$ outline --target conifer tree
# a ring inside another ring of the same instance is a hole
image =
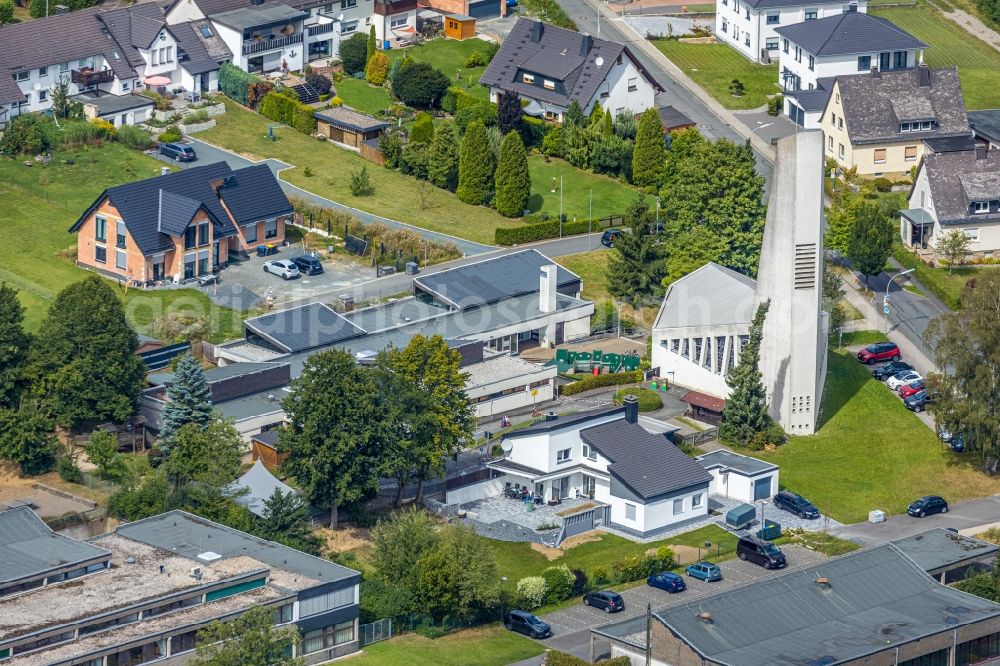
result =
[[[366,65],[370,62],[377,50],[375,25],[371,25],[366,45]]]
[[[494,184],[495,160],[484,125],[481,120],[477,119],[469,123],[462,141],[459,162],[459,173],[456,194],[461,201],[475,205],[481,205],[489,202],[493,192]]]
[[[23,329],[24,309],[18,299],[17,290],[3,282],[0,286],[0,407],[13,408],[17,406],[20,395],[26,385],[27,379],[25,368],[31,338]]]
[[[655,224],[655,218],[641,193],[630,204],[625,213],[625,225],[629,231],[616,238],[609,258],[607,271],[609,290],[614,297],[633,306],[652,304],[662,293],[661,283],[666,273],[665,264],[656,235],[649,233],[650,227]]]
[[[658,186],[662,180],[667,157],[667,151],[664,139],[662,124],[656,109],[649,109],[642,114],[640,119],[633,151],[632,170],[633,174],[632,179],[634,184],[641,187]]]
[[[496,173],[496,190],[495,205],[498,212],[505,217],[517,217],[522,216],[530,196],[531,182],[528,168],[526,152],[520,135],[516,131],[512,131],[504,137],[500,150],[500,155]]]
[[[504,136],[512,131],[519,131],[521,127],[523,111],[519,94],[513,91],[504,91],[499,96],[498,103],[497,124],[501,132]]]
[[[198,361],[190,355],[186,354],[179,359],[174,375],[174,382],[167,389],[167,401],[162,413],[162,427],[159,434],[159,448],[167,455],[173,445],[173,438],[179,429],[188,424],[194,424],[200,428],[206,428],[212,420],[212,402],[204,371]]]
[[[759,367],[760,351],[764,323],[769,306],[769,300],[759,305],[750,327],[748,340],[740,351],[739,363],[730,371],[726,379],[731,390],[723,412],[723,421],[719,427],[719,439],[727,444],[743,447],[748,447],[757,433],[765,432],[772,422],[768,413],[766,393]]]
[[[452,123],[448,122],[443,122],[436,127],[430,151],[430,158],[428,164],[428,178],[435,186],[450,190],[455,188],[458,176],[458,169],[459,153],[457,141]]]

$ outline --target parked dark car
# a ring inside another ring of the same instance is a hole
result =
[[[779,569],[785,567],[787,563],[785,556],[777,546],[772,543],[747,536],[740,538],[737,548],[738,557],[744,561],[749,561],[762,566],[766,569]]]
[[[718,566],[709,562],[702,561],[685,567],[685,573],[689,576],[700,579],[706,582],[722,581],[722,573]]]
[[[917,412],[922,412],[928,404],[932,404],[934,401],[934,396],[925,389],[924,389],[914,394],[904,398],[903,402],[906,407],[912,411]]]
[[[936,513],[947,513],[948,509],[948,504],[944,499],[938,496],[924,496],[911,503],[908,507],[907,512],[909,515],[922,518]]]
[[[311,255],[303,255],[292,258],[292,260],[298,267],[301,274],[306,275],[316,275],[324,273],[322,263],[318,257]]]
[[[181,143],[167,143],[159,145],[159,152],[160,154],[173,159],[178,162],[188,162],[197,160],[196,153],[192,147]]]
[[[614,247],[614,242],[625,233],[624,230],[618,229],[613,229],[605,231],[602,235],[601,240],[602,244],[610,248]]]
[[[603,610],[607,613],[618,612],[624,610],[625,604],[624,600],[618,593],[611,591],[596,591],[585,594],[583,600],[584,605],[595,607]]]
[[[803,497],[788,491],[782,491],[773,496],[773,502],[776,507],[794,514],[801,518],[812,519],[819,518],[820,514],[819,510],[808,500]]]
[[[514,610],[505,614],[504,621],[504,626],[507,630],[523,634],[532,638],[545,638],[551,635],[551,627],[529,611]]]
[[[657,588],[672,593],[680,592],[686,590],[686,584],[680,575],[670,572],[664,572],[649,576],[646,583],[651,587]]]
[[[964,436],[960,433],[953,436],[948,443],[951,450],[957,453],[961,453],[965,451],[965,447]]]
[[[890,377],[904,370],[911,370],[914,368],[909,364],[902,361],[894,361],[879,366],[872,370],[872,376],[879,381],[884,381]]]
[[[866,364],[871,364],[883,361],[898,361],[901,357],[901,353],[897,345],[891,342],[882,342],[872,344],[860,350],[857,355],[859,361]]]

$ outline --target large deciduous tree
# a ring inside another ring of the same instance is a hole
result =
[[[866,286],[869,278],[882,272],[890,254],[894,235],[894,226],[878,206],[864,201],[858,206],[849,239],[847,256],[851,260],[853,268],[865,276]]]
[[[924,336],[934,351],[937,368],[948,368],[947,372],[932,374],[928,382],[937,396],[931,407],[938,425],[963,435],[967,451],[979,456],[982,468],[993,475],[1000,469],[1000,392],[996,391],[1000,383],[1000,274],[988,270],[966,287],[961,297],[962,309],[931,320]]]
[[[642,187],[653,186],[658,186],[663,178],[667,151],[663,131],[663,126],[657,110],[651,107],[643,113],[640,119],[633,150],[632,167],[632,177],[633,183]]]
[[[340,43],[339,49],[339,53],[345,72],[352,75],[358,72],[363,72],[367,63],[367,37],[362,33],[356,33]]]
[[[462,139],[459,161],[458,182],[456,194],[461,201],[474,205],[481,205],[489,202],[492,196],[494,187],[495,157],[489,143],[485,127],[479,119],[470,122]]]
[[[499,577],[494,552],[484,537],[478,536],[469,526],[455,525],[443,531],[436,546],[417,563],[418,579],[417,590],[425,604],[424,608],[438,623],[446,616],[453,616],[464,622],[472,622],[483,617],[486,611],[495,607],[499,601]]]
[[[495,178],[496,187],[495,206],[498,212],[505,217],[519,217],[523,215],[530,196],[531,182],[525,148],[520,135],[517,131],[510,131],[503,139],[501,144]]]
[[[283,402],[289,423],[279,434],[279,449],[288,453],[284,468],[294,476],[308,498],[313,504],[330,507],[331,527],[336,527],[339,507],[359,500],[378,489],[384,433],[395,425],[385,422],[386,407],[377,391],[373,373],[356,365],[354,357],[344,350],[336,349],[314,354],[307,359],[300,377],[292,381],[290,394]]]
[[[52,431],[54,424],[48,416],[37,409],[33,402],[23,401],[19,409],[0,409],[0,457],[20,465],[22,475],[31,476],[49,471],[55,463],[55,456],[57,443]]]
[[[212,421],[212,398],[202,366],[193,356],[186,354],[181,356],[176,365],[173,381],[166,390],[167,400],[162,412],[162,425],[159,435],[158,448],[168,455],[173,445],[173,438],[180,428],[188,424],[193,424],[201,428],[207,427]]]
[[[661,284],[665,274],[665,266],[658,242],[659,236],[649,231],[655,231],[655,218],[643,196],[639,195],[629,205],[625,213],[625,226],[627,230],[616,239],[608,263],[607,273],[609,290],[614,297],[631,305],[639,307],[650,304],[663,293]]]
[[[292,657],[292,647],[299,644],[298,628],[292,627],[278,628],[274,626],[274,608],[269,606],[256,606],[237,618],[224,622],[216,621],[198,632],[198,642],[194,658],[190,662],[197,666],[302,666],[304,659]]]
[[[189,423],[177,430],[172,439],[173,445],[171,453],[162,466],[177,491],[183,491],[185,486],[193,482],[213,488],[222,488],[234,480],[238,474],[244,445],[242,437],[232,424],[216,417],[206,426]]]
[[[92,276],[67,287],[57,295],[32,349],[31,369],[36,379],[31,392],[58,425],[75,429],[84,422],[125,421],[133,414],[145,379],[145,365],[135,353],[138,346],[138,338],[127,322],[121,302],[108,282],[100,277]]]
[[[31,338],[23,329],[24,309],[18,299],[17,290],[3,282],[0,286],[0,408],[13,408],[17,406],[21,395],[27,384],[26,365]]]
[[[749,447],[755,435],[766,431],[772,422],[768,413],[766,393],[759,367],[760,349],[763,333],[763,327],[770,301],[759,304],[750,327],[748,341],[742,346],[738,363],[729,373],[726,380],[731,390],[723,412],[723,420],[719,427],[719,439],[725,443],[742,447]]]

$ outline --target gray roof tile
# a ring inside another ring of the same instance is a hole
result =
[[[1000,141],[1000,109],[989,109],[989,110],[968,111],[968,120],[971,127],[975,130],[976,134],[995,142]]]
[[[266,219],[291,214],[294,210],[274,174],[266,164],[261,163],[240,169],[232,173],[233,178],[227,180],[220,189],[219,193],[236,222],[241,225]]]
[[[218,59],[210,54],[206,44],[208,40],[202,38],[200,30],[189,22],[172,26],[171,30],[178,42],[179,54],[179,61],[182,67],[193,75],[214,71],[220,68]]]
[[[927,48],[927,44],[907,33],[886,19],[861,12],[846,12],[835,16],[778,27],[775,32],[800,46],[808,53],[821,57],[867,53],[891,50],[905,50]]]
[[[756,283],[753,279],[710,261],[707,265],[670,284],[654,328],[677,328],[697,326],[713,326],[735,324],[748,324],[752,318]]]
[[[159,194],[157,231],[175,237],[181,236],[192,221],[195,215],[203,206],[200,202],[192,199],[181,194],[160,189]]]
[[[699,462],[688,456],[662,434],[652,434],[638,424],[630,424],[623,418],[585,429],[580,431],[581,439],[611,461],[607,470],[641,497],[648,500],[673,491],[709,483],[711,476]]]
[[[96,546],[55,533],[27,506],[0,511],[0,583],[13,581],[44,573],[54,568],[111,556],[110,552]]]
[[[951,136],[970,133],[957,68],[931,70],[919,67],[914,69],[889,71],[836,77],[836,85],[841,96],[847,131],[852,143],[858,145],[912,140],[918,141],[931,137]],[[936,118],[937,128],[929,131],[900,133],[899,126],[902,121]],[[919,85],[920,76],[927,76],[928,85]]]
[[[941,224],[966,223],[971,216],[970,209],[972,201],[1000,198],[1000,151],[989,150],[981,160],[974,150],[968,151],[931,154],[925,155],[920,168],[926,172],[935,214]],[[994,213],[976,215],[976,220],[995,221],[1000,217]]]
[[[231,59],[233,54],[223,40],[216,32],[209,19],[202,19],[188,23],[194,31],[195,36],[202,42],[209,56],[218,62]],[[204,27],[208,29],[208,37],[203,31]]]
[[[320,303],[311,303],[306,305],[270,313],[245,320],[244,324],[249,332],[259,335],[284,351],[293,353],[330,345],[365,334],[364,330],[349,321],[324,304]]]
[[[389,123],[363,113],[342,107],[334,107],[314,112],[315,118],[341,128],[363,132],[389,127]]]

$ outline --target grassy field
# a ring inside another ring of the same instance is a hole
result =
[[[433,640],[411,633],[365,647],[363,654],[351,657],[349,661],[352,666],[500,666],[532,657],[542,653],[545,649],[542,645],[518,634],[507,632],[497,625],[460,631]]]
[[[915,7],[876,9],[871,13],[885,18],[932,46],[925,53],[925,63],[934,68],[958,66],[966,107],[971,110],[1000,107],[1000,88],[997,84],[1000,67],[1000,53],[985,42],[971,35],[961,27],[943,16],[932,7],[923,2]]]
[[[893,248],[893,258],[906,268],[916,269],[912,276],[924,287],[935,295],[947,306],[953,309],[959,308],[962,292],[969,281],[989,271],[994,270],[994,267],[960,266],[949,268],[929,266],[908,250],[897,243]]]
[[[268,119],[227,102],[228,112],[217,118],[217,127],[197,135],[202,139],[256,159],[273,157],[298,167],[310,166],[315,174],[311,177],[305,176],[301,168],[288,170],[282,173],[282,178],[295,185],[371,213],[402,221],[424,228],[457,236],[478,242],[493,244],[495,228],[515,226],[522,222],[505,218],[489,208],[464,204],[450,193],[392,170],[384,169],[365,161],[356,153],[330,145],[321,145],[315,140],[290,128],[279,128],[275,142],[266,139]],[[367,167],[375,192],[372,196],[354,197],[349,190],[351,173]]]
[[[576,217],[585,219],[591,214],[591,191],[593,195],[593,215],[595,219],[611,215],[620,215],[624,213],[628,205],[638,195],[638,190],[611,177],[581,170],[562,160],[550,158],[547,163],[544,156],[537,155],[529,158],[528,162],[532,185],[532,193],[527,207],[533,212],[543,212],[557,218],[560,209],[559,178],[562,177],[562,208],[569,221]],[[552,193],[554,177],[556,184],[556,191]]]
[[[1000,479],[991,478],[978,470],[974,456],[965,457],[952,453],[918,417],[905,409],[900,400],[881,383],[871,378],[868,368],[859,364],[847,350],[830,354],[820,431],[812,437],[796,437],[773,453],[753,454],[780,466],[782,486],[808,497],[826,514],[842,522],[864,521],[871,509],[880,508],[891,514],[903,512],[910,501],[923,494],[940,494],[952,502],[1000,492]]]
[[[0,198],[5,204],[0,211],[0,223],[14,241],[9,245],[0,245],[0,278],[18,288],[21,300],[26,309],[26,325],[31,330],[38,329],[53,299],[61,289],[89,274],[75,266],[76,237],[67,231],[77,218],[103,189],[121,183],[157,175],[163,163],[116,144],[57,153],[49,166],[26,167],[19,161],[0,159]],[[132,288],[121,292],[130,321],[142,333],[152,320],[170,311],[183,312],[209,317],[212,321],[213,341],[239,336],[242,324],[238,313],[213,305],[205,295],[196,290],[141,290]]]
[[[389,107],[391,103],[390,95],[385,88],[372,86],[362,80],[346,77],[334,84],[336,95],[344,99],[344,104],[364,113],[373,114]]]
[[[688,43],[670,39],[657,39],[651,41],[663,54],[725,107],[731,109],[753,109],[766,104],[768,96],[778,93],[778,65],[759,65],[753,64],[728,45],[719,43],[700,44]],[[729,86],[734,79],[738,79],[745,85],[745,95],[737,98],[730,93]]]
[[[477,83],[485,70],[485,66],[466,68],[465,63],[470,54],[477,51],[481,52],[486,56],[488,45],[481,39],[472,39],[461,41],[439,38],[404,49],[394,49],[387,52],[391,63],[405,55],[416,62],[426,62],[446,74],[455,86],[466,89],[469,93],[486,100],[489,96],[489,90]]]
[[[607,289],[606,270],[610,252],[602,250],[594,250],[594,251],[559,257],[558,263],[580,276],[583,281],[583,297],[588,300],[596,301],[607,300],[611,298]]]

